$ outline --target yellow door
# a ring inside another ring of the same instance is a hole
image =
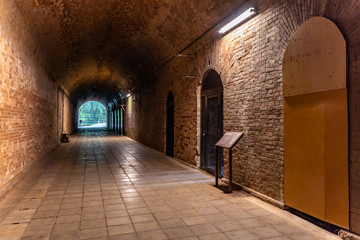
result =
[[[292,37],[286,49],[283,61],[284,128],[284,194],[285,204],[310,215],[325,221],[348,229],[349,225],[348,160],[348,130],[347,107],[346,70],[346,46],[344,38],[336,25],[326,18],[314,17],[305,22]]]

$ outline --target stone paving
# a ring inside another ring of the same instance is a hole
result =
[[[164,155],[126,137],[107,135],[106,131],[88,129],[70,137],[70,143],[63,144],[53,152],[47,155],[34,167],[29,170],[23,180],[0,199],[0,239],[130,239],[199,239],[203,240],[214,239],[218,240],[225,239],[266,239],[270,240],[287,239],[297,240],[304,239],[338,239],[338,237],[282,210],[276,208],[239,191],[227,195],[213,186],[214,181],[213,177],[202,172],[184,165]]]

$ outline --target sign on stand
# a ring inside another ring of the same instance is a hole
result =
[[[215,181],[215,185],[218,186],[218,182],[219,170],[220,169],[219,164],[218,147],[221,147],[229,149],[229,193],[231,193],[233,188],[232,183],[232,149],[237,143],[244,135],[244,133],[238,132],[228,132],[223,135],[223,137],[215,144],[216,148],[216,166]]]

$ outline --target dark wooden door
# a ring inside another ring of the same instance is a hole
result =
[[[167,105],[166,109],[167,113],[166,124],[166,154],[171,157],[174,157],[174,100],[171,93],[171,97],[170,94],[167,101]]]
[[[202,168],[210,173],[215,175],[216,150],[215,143],[222,137],[223,133],[223,89],[221,80],[219,74],[214,70],[209,70],[205,75],[202,87],[201,100],[201,168]],[[220,175],[223,175],[223,150],[219,149],[218,153],[218,157],[220,162]]]
[[[223,120],[222,99],[222,95],[223,94],[219,93],[215,95],[205,96],[202,97],[202,120],[201,124],[202,132],[202,155],[201,162],[202,168],[210,173],[215,174],[216,150],[215,143],[220,139],[223,134]],[[223,170],[223,156],[222,149],[220,149],[219,154],[220,165],[221,169],[220,173],[222,176]]]

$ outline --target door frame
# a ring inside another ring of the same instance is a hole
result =
[[[217,97],[218,101],[219,118],[218,121],[218,133],[217,133],[219,140],[223,132],[223,88],[220,76],[215,70],[211,70],[205,75],[201,90],[200,105],[201,106],[200,113],[200,168],[208,172],[213,175],[215,175],[215,169],[209,168],[211,167],[206,166],[207,160],[207,152],[206,145],[208,129],[207,117],[208,115],[208,99]],[[203,90],[206,83],[209,79],[209,73],[212,72],[217,74],[218,80],[221,85],[217,87],[211,89],[207,89]],[[220,174],[222,177],[223,173],[224,164],[223,157],[223,149],[219,149],[220,167]],[[203,108],[203,103],[204,105],[204,111]]]

